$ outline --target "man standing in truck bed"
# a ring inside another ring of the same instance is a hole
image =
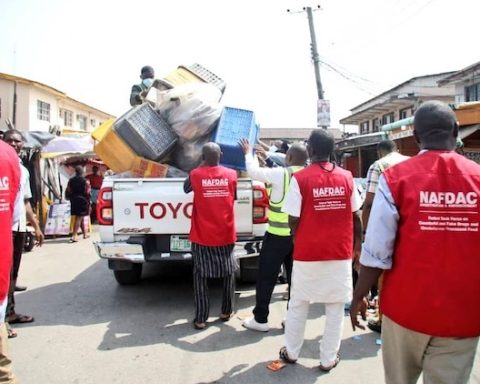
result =
[[[214,143],[206,143],[202,149],[202,164],[197,168],[191,171],[189,178],[185,179],[184,188],[185,193],[194,192],[190,234],[189,238],[192,243],[194,292],[196,311],[193,324],[196,329],[205,329],[209,313],[208,278],[223,278],[223,295],[220,319],[227,322],[230,318],[233,310],[233,302],[236,264],[232,254],[236,237],[236,232],[234,218],[234,203],[236,194],[237,176],[235,171],[219,165],[221,154],[220,147]]]

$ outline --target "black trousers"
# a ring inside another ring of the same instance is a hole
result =
[[[18,275],[24,246],[26,237],[26,233],[13,231],[12,233],[13,243],[13,255],[12,266],[10,276],[10,282],[6,314],[6,318],[15,313],[15,304],[14,295],[16,282]]]
[[[196,312],[195,313],[195,321],[199,323],[205,323],[209,316],[209,307],[210,309],[208,286],[208,278],[194,272],[193,274],[194,296]],[[221,313],[226,315],[233,313],[233,306],[235,290],[235,274],[233,273],[224,277],[223,278],[223,285],[222,300]]]
[[[269,312],[269,306],[271,298],[282,264],[286,266],[287,280],[290,290],[291,277],[293,262],[293,241],[291,236],[279,236],[266,232],[259,258],[259,268],[256,286],[256,305],[253,311],[255,319],[258,323],[267,323]]]

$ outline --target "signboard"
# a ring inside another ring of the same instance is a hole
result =
[[[330,125],[330,104],[329,100],[327,100],[319,99],[317,105],[317,126],[320,127],[329,127]]]
[[[65,202],[67,203],[54,204],[49,207],[49,211],[45,228],[45,235],[68,235],[70,232],[70,202]]]

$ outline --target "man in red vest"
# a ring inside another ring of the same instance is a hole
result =
[[[189,238],[192,243],[194,292],[196,313],[193,324],[196,329],[204,329],[209,315],[208,278],[223,278],[223,298],[220,319],[227,322],[230,318],[233,310],[233,304],[236,262],[233,257],[233,250],[236,239],[236,232],[234,218],[234,203],[236,195],[237,176],[235,171],[219,165],[221,154],[220,147],[215,143],[206,143],[202,149],[203,163],[197,168],[192,170],[184,185],[185,193],[194,192],[190,234]]]
[[[350,301],[352,293],[352,253],[358,255],[360,251],[362,229],[360,215],[361,199],[354,185],[352,174],[328,161],[335,146],[333,137],[326,129],[313,130],[308,140],[307,147],[311,160],[311,165],[293,174],[283,211],[289,214],[289,223],[294,239],[294,246],[291,294],[285,327],[285,346],[280,351],[280,358],[289,363],[294,363],[298,358],[304,339],[304,331],[310,302],[320,302],[325,304],[326,324],[320,348],[320,370],[329,371],[339,363],[339,351],[343,328],[345,303]]]
[[[383,314],[382,331],[382,349],[386,384],[415,383],[422,372],[425,384],[468,383],[480,334],[480,270],[479,266],[480,232],[480,166],[454,152],[458,130],[455,113],[446,105],[437,101],[423,103],[414,116],[414,135],[421,148],[419,155],[387,169],[380,178],[371,213],[361,257],[361,271],[355,290],[350,313],[353,328],[358,325],[356,311],[364,295],[385,269],[381,306]]]
[[[12,254],[13,250],[12,231],[14,207],[17,197],[23,200],[23,196],[19,196],[20,176],[20,167],[18,157],[14,150],[4,142],[0,141],[0,382],[14,384],[16,383],[16,378],[12,372],[11,363],[8,350],[8,336],[6,324],[4,321],[7,307],[10,278],[10,273],[12,266]],[[16,214],[18,217],[19,213],[17,210]]]

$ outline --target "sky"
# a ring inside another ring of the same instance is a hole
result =
[[[12,74],[47,84],[64,92],[71,97],[118,117],[129,109],[129,94],[132,85],[139,82],[140,67],[151,64],[160,79],[182,65],[199,63],[224,79],[228,85],[221,103],[227,106],[253,110],[261,128],[315,128],[317,116],[317,93],[313,65],[310,55],[310,37],[307,18],[303,8],[309,6],[316,10],[313,15],[319,53],[322,61],[320,70],[325,99],[331,100],[331,127],[343,128],[338,121],[348,115],[353,107],[412,77],[461,69],[480,60],[477,40],[480,0],[323,0],[319,2],[283,0],[241,1],[147,0],[125,1],[93,0],[0,0],[0,72]]]

